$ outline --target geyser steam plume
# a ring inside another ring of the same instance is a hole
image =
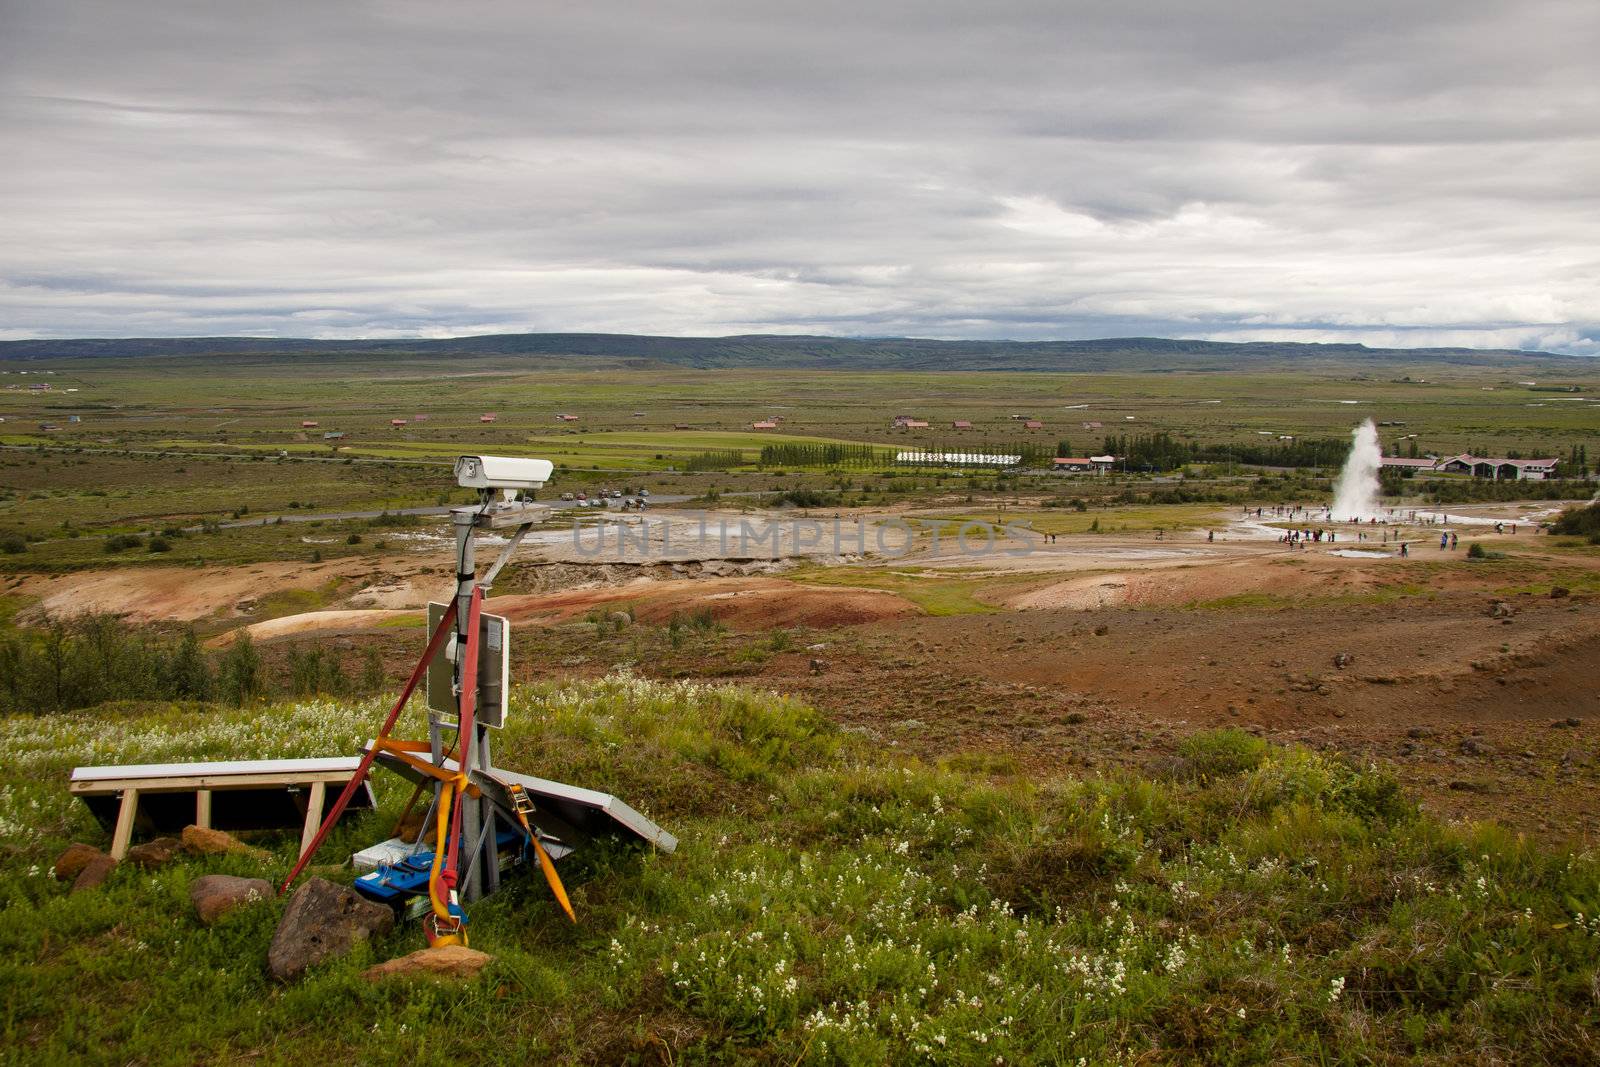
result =
[[[1336,521],[1363,521],[1378,516],[1379,474],[1381,466],[1382,454],[1376,429],[1372,421],[1368,419],[1352,430],[1352,447],[1342,471],[1334,487],[1334,500],[1329,514]]]

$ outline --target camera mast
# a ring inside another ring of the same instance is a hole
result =
[[[431,945],[466,944],[467,905],[500,888],[503,868],[512,863],[535,860],[560,907],[577,921],[555,864],[596,835],[622,836],[671,852],[677,839],[614,796],[495,767],[489,732],[504,725],[507,713],[510,645],[509,620],[483,612],[485,594],[528,532],[551,513],[532,497],[550,478],[554,467],[548,460],[474,455],[459,457],[454,468],[459,486],[478,490],[480,503],[450,512],[455,539],[456,587],[449,603],[430,605],[430,637],[423,654],[375,738],[364,746],[361,763],[279,890],[285,893],[308,864],[377,762],[418,784],[413,802],[431,788],[432,800],[421,832],[407,854],[355,880],[357,890],[368,896],[400,906],[425,894],[424,929]],[[426,679],[429,738],[425,741],[396,740],[390,736],[408,700]],[[496,561],[479,578],[475,558],[478,531],[512,530]]]

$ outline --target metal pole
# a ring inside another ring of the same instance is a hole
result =
[[[480,819],[486,831],[481,857],[482,863],[482,875],[477,884],[482,886],[482,894],[489,894],[497,891],[499,884],[499,866],[497,840],[497,815],[492,801],[486,795],[479,798]],[[474,762],[477,768],[487,771],[492,769],[488,727],[474,726],[477,736],[474,748]]]
[[[459,710],[461,698],[469,691],[475,692],[479,679],[462,677],[462,661],[467,646],[470,622],[470,607],[476,576],[474,531],[476,515],[473,510],[461,509],[451,513],[457,544],[456,600],[457,604],[455,673],[458,705],[457,730],[461,724]],[[457,801],[463,805],[461,829],[464,851],[478,841],[480,830],[480,806],[462,795]],[[482,879],[463,879],[462,904],[470,904],[481,894]],[[458,760],[465,758],[475,765],[478,758],[476,751],[470,754],[462,752],[463,745],[458,741]],[[480,860],[477,855],[462,855],[462,865],[469,870]],[[475,750],[480,737],[474,736],[471,740]]]

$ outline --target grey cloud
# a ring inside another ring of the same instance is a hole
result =
[[[1081,337],[1131,333],[1535,344],[1593,353],[1600,312],[1600,79],[1592,59],[1600,7],[1568,0],[1266,3],[760,3],[241,3],[0,0],[0,133],[16,162],[0,172],[0,336],[249,332],[344,335],[539,329],[703,333],[773,330],[949,336]]]

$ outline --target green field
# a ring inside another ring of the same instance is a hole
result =
[[[847,567],[818,567],[801,569],[791,574],[794,581],[810,584],[881,590],[893,593],[915,604],[931,617],[983,613],[999,610],[995,604],[979,597],[981,591],[993,594],[1002,590],[1008,583],[988,577],[976,578],[914,568],[899,568],[894,570]]]
[[[419,444],[443,449],[565,439],[603,430],[666,435],[678,424],[709,432],[742,433],[755,420],[782,415],[785,435],[908,446],[963,443],[998,447],[1030,440],[1067,440],[1087,452],[1107,433],[1163,431],[1208,442],[1286,435],[1342,437],[1363,417],[1405,425],[1384,428],[1389,439],[1415,433],[1422,448],[1446,453],[1475,447],[1535,453],[1600,439],[1594,402],[1519,384],[1531,372],[1524,367],[1419,366],[1387,373],[1369,365],[1318,364],[1305,370],[1188,370],[1165,373],[880,372],[583,368],[583,360],[535,367],[503,356],[392,363],[300,356],[271,362],[230,357],[53,360],[28,362],[30,370],[54,369],[49,395],[0,389],[4,434],[38,439],[37,421],[60,423],[49,439],[72,443],[172,440],[317,449],[326,430],[351,434],[343,444],[362,449]],[[890,420],[899,413],[930,420],[928,431],[891,431]],[[1046,429],[1029,434],[1009,416],[1019,414],[1043,420]],[[429,421],[392,429],[388,420],[419,415]],[[581,421],[568,426],[554,422],[556,413],[574,413]],[[971,432],[947,429],[956,418],[974,422]],[[485,410],[498,413],[494,425],[476,421]],[[314,430],[301,431],[302,418],[320,422]],[[0,382],[34,381],[0,374]]]
[[[936,471],[831,470],[788,463],[781,470],[757,468],[764,445],[868,445],[883,449],[1096,451],[1109,434],[1169,433],[1181,441],[1257,445],[1279,438],[1342,439],[1361,417],[1376,417],[1387,440],[1445,453],[1471,448],[1560,455],[1593,443],[1600,462],[1600,413],[1593,402],[1524,385],[1529,368],[1449,365],[1386,368],[1375,364],[1318,362],[1301,371],[1189,369],[1167,373],[1066,373],[699,369],[499,356],[403,360],[305,355],[273,358],[219,357],[41,360],[0,363],[0,537],[60,545],[72,535],[147,531],[241,514],[368,510],[458,502],[446,465],[463,450],[546,456],[560,468],[550,492],[643,485],[658,493],[829,491],[842,503],[868,506],[967,499],[972,516],[1003,502],[1024,510],[1040,532],[1075,534],[1088,529],[1096,514],[1036,508],[1042,498],[1084,496],[1098,506],[1131,491],[1120,503],[1135,507],[1101,530],[1183,529],[1208,521],[1188,505],[1142,513],[1151,485],[1136,480],[999,476],[987,471],[954,478]],[[1236,495],[1303,499],[1324,491],[1309,480],[1269,487],[1222,472],[1215,485]],[[16,565],[87,562],[92,550],[33,548]],[[900,413],[928,419],[928,430],[892,430]],[[292,558],[292,546],[265,541],[259,558]],[[782,417],[782,432],[751,431],[753,420]],[[1040,418],[1045,429],[1026,432],[1017,415]],[[973,421],[969,432],[947,429],[956,418]],[[23,386],[42,380],[52,389],[36,394]],[[577,415],[578,423],[556,423],[557,412]],[[327,443],[325,431],[348,435]]]
[[[963,513],[951,515],[919,516],[919,526],[937,525],[941,537],[955,537],[963,524],[974,522],[994,525],[1021,527],[1038,534],[1071,535],[1093,533],[1146,533],[1156,531],[1179,532],[1221,526],[1230,508],[1219,504],[1177,504],[1160,506],[1097,506],[1081,511],[1068,507],[1040,509],[1003,508],[997,511]],[[981,536],[974,530],[969,536]]]
[[[265,954],[284,901],[269,899],[205,929],[194,921],[187,888],[205,872],[281,878],[295,853],[293,834],[263,840],[270,857],[184,858],[153,873],[121,865],[104,887],[72,894],[49,875],[52,858],[72,839],[105,843],[105,833],[65,791],[66,772],[77,763],[312,755],[348,751],[382,714],[378,701],[223,709],[151,708],[0,720],[0,829],[0,1025],[8,1063],[368,1062],[775,1063],[1458,1063],[1493,1059],[1581,1063],[1600,1057],[1597,955],[1600,869],[1593,857],[1549,849],[1493,827],[1447,826],[1422,815],[1383,773],[1307,749],[1276,747],[1237,731],[1194,735],[1151,775],[1020,775],[1006,755],[967,755],[932,768],[833,729],[810,707],[766,693],[619,678],[519,689],[508,728],[496,735],[497,763],[618,793],[681,837],[673,856],[591,848],[563,865],[580,922],[572,926],[525,871],[471,910],[471,944],[495,957],[481,977],[461,983],[374,984],[360,977],[366,965],[422,946],[416,926],[405,926],[285,987],[266,977]],[[385,835],[409,787],[380,777],[380,811],[336,832],[312,872],[347,883],[346,854]]]

